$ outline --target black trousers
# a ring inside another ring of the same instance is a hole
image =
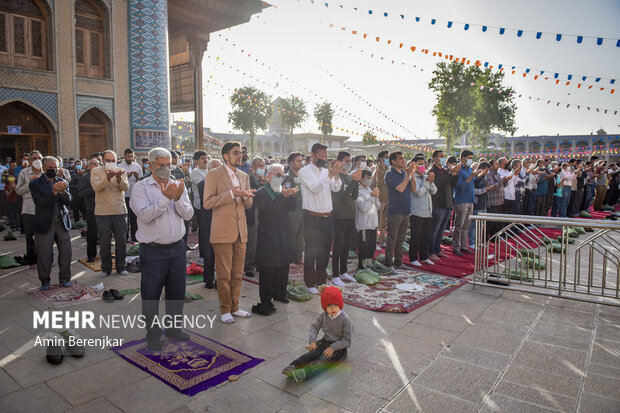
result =
[[[334,276],[338,276],[347,272],[347,266],[349,250],[352,244],[351,243],[355,236],[356,231],[355,224],[355,218],[348,218],[344,219],[334,219],[334,239],[332,257],[332,268]]]
[[[259,274],[259,292],[261,303],[270,303],[274,299],[281,299],[286,298],[286,292],[288,281],[289,265],[275,267],[269,266],[261,266],[258,268]]]
[[[154,246],[143,243],[140,247],[142,312],[146,322],[147,338],[161,336],[161,327],[152,321],[159,315],[159,302],[162,291],[165,287],[165,309],[166,315],[179,317],[183,313],[186,285],[185,279],[186,257],[186,245],[184,241],[180,241],[173,244],[162,246]]]
[[[534,215],[541,216],[547,216],[549,211],[549,207],[548,209],[546,200],[547,196],[546,194],[544,195],[539,195],[536,199],[536,214]]]
[[[306,212],[304,218],[304,239],[305,243],[304,250],[305,257],[304,262],[304,281],[307,287],[315,287],[325,283],[327,275],[326,270],[328,264],[330,251],[333,237],[333,217],[317,217]]]
[[[212,286],[214,282],[215,272],[215,254],[212,246],[210,242],[210,238],[212,214],[211,210],[207,211],[203,210],[195,210],[199,212],[196,215],[198,222],[199,252],[203,260],[203,281],[207,286]]]
[[[372,259],[376,250],[377,240],[377,229],[370,229],[358,231],[358,266],[362,268],[362,260],[367,259]]]
[[[86,242],[87,240],[87,257],[90,259],[94,259],[97,255],[97,245],[98,237],[97,226],[97,222],[93,211],[87,211],[85,215],[87,227]]]
[[[128,238],[130,233],[130,238],[132,242],[137,242],[136,236],[137,226],[137,217],[129,205],[130,201],[130,197],[125,197],[125,201],[128,212],[128,231],[127,229]]]
[[[492,236],[498,232],[500,230],[501,230],[504,224],[500,222],[495,222],[489,221],[487,225],[487,235],[488,237]],[[498,214],[503,213],[503,208],[504,208],[503,204],[498,206],[490,206],[487,208],[487,212],[490,213]]]
[[[302,355],[291,363],[295,368],[303,368],[305,371],[308,379],[317,375],[329,367],[329,364],[337,362],[345,358],[347,354],[347,348],[335,351],[334,351],[330,359],[325,358],[323,353],[333,342],[322,339],[317,342],[317,348]]]
[[[423,261],[429,259],[429,252],[430,234],[432,219],[431,217],[425,218],[412,215],[409,217],[410,223],[409,259],[411,263],[416,260]]]
[[[33,227],[34,219],[34,215],[26,214],[22,214],[22,219],[24,224],[24,228],[26,239],[27,257],[27,261],[28,265],[32,265],[37,264],[37,255],[35,251],[34,236]]]

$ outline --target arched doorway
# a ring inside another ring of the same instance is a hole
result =
[[[26,104],[15,100],[0,107],[0,155],[2,160],[8,156],[14,159],[18,159],[22,154],[31,152],[36,148],[45,155],[51,155],[53,150],[52,142],[53,128],[48,120],[40,113],[37,110]]]
[[[79,120],[79,136],[80,158],[84,158],[88,159],[90,155],[97,152],[101,152],[111,147],[109,137],[110,129],[109,120],[103,112],[96,108],[92,108],[83,114]]]

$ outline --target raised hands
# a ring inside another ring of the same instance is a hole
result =
[[[371,196],[375,198],[378,198],[379,197],[379,193],[380,193],[378,188],[376,188],[371,191]]]
[[[435,175],[434,172],[429,172],[429,173],[426,179],[428,182],[433,183],[435,179]]]
[[[118,182],[120,182],[122,178],[122,175],[126,173],[126,171],[124,169],[120,168],[114,172],[114,174],[116,177]]]
[[[295,195],[299,190],[299,187],[295,187],[291,188],[288,189],[284,188],[283,187],[282,192],[283,196],[288,197]]]
[[[168,186],[166,186],[162,183],[160,183],[160,186],[162,194],[171,200],[178,201],[183,194],[185,187],[184,181],[169,181]]]
[[[329,168],[329,177],[332,178],[338,176],[341,172],[342,174],[342,169],[343,165],[341,161],[335,161],[332,166],[333,167]]]
[[[106,174],[107,180],[110,181],[115,177],[117,172],[114,170],[112,170],[104,169]]]
[[[256,190],[253,189],[249,190],[241,190],[240,191],[239,186],[235,186],[232,190],[233,196],[236,197],[241,197],[250,198],[255,196],[254,194]]]
[[[417,163],[412,162],[406,169],[406,171],[408,175],[412,175],[417,169],[418,166]]]
[[[352,180],[356,181],[360,181],[361,179],[362,171],[363,170],[359,169],[358,170],[351,174],[352,178]]]
[[[63,180],[61,181],[59,181],[53,184],[52,190],[54,195],[60,194],[64,194],[67,188],[67,182]]]
[[[457,175],[459,172],[463,164],[459,163],[457,165],[451,168],[450,173],[453,175]]]

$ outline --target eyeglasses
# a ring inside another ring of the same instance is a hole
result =
[[[273,175],[280,178],[284,176],[280,173],[276,173],[278,174],[275,174]]]

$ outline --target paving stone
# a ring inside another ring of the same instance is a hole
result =
[[[62,397],[51,389],[45,383],[41,383],[31,387],[10,393],[0,399],[0,411],[10,413],[14,413],[51,412],[63,412],[72,407]]]
[[[477,411],[478,405],[474,403],[443,393],[435,391],[429,388],[414,383],[409,385],[402,391],[384,408],[383,412],[396,413],[412,412],[439,413],[443,413],[447,412],[456,413],[467,413]]]
[[[474,326],[466,330],[454,343],[476,348],[481,348],[505,354],[513,354],[522,342],[525,335],[522,331],[513,332],[505,331],[503,332],[482,327]]]
[[[532,341],[526,340],[514,359],[512,364],[539,370],[554,374],[580,378],[585,374],[586,352],[553,346]]]
[[[532,330],[532,333],[536,333],[543,334],[560,338],[564,338],[576,341],[581,341],[589,344],[592,340],[593,334],[593,327],[584,327],[577,325],[568,323],[560,322],[556,320],[539,320]]]
[[[464,315],[469,319],[473,321],[485,311],[489,307],[486,305],[480,305],[456,303],[448,301],[442,301],[433,307],[432,311],[455,316],[460,316]]]
[[[36,347],[25,356],[20,357],[5,365],[4,369],[19,383],[21,387],[29,387],[35,384],[41,383],[53,378],[61,376],[76,370],[75,365],[71,363],[70,356],[64,356],[64,360],[61,364],[53,365],[46,361],[46,347]]]
[[[539,311],[535,310],[527,310],[515,311],[511,308],[507,306],[498,306],[487,309],[480,317],[495,319],[509,322],[513,324],[517,324],[529,327],[536,319],[538,317]]]
[[[474,325],[477,326],[499,331],[520,332],[525,335],[530,328],[531,324],[516,323],[510,320],[506,320],[498,318],[490,317],[483,315],[474,320]]]
[[[620,368],[615,368],[607,365],[603,365],[590,362],[588,366],[588,374],[595,374],[603,376],[612,377],[610,378],[620,379]]]
[[[605,397],[620,400],[620,379],[613,378],[592,374],[589,371],[585,378],[583,391],[604,396]]]
[[[378,340],[375,346],[377,348],[385,350],[392,354],[396,354],[401,358],[405,358],[410,357],[422,360],[430,360],[436,357],[445,347],[442,343],[428,338],[418,339],[412,338],[400,332],[397,332],[388,337]]]
[[[355,412],[364,413],[369,413],[377,411],[387,404],[388,400],[383,398],[378,397],[365,391],[355,388],[348,388],[348,384],[338,379],[336,375],[330,375],[310,391],[310,394],[321,399],[341,407]]]
[[[409,355],[400,354],[392,349],[388,350],[384,347],[372,347],[361,353],[356,353],[352,352],[349,356],[348,360],[361,360],[367,362],[371,362],[395,369],[404,371],[408,377],[413,377],[419,374],[425,368],[429,365],[432,360],[436,355],[430,356],[425,359],[419,359],[420,354],[413,349]]]
[[[531,404],[542,406],[551,409],[565,411],[575,411],[578,399],[567,397],[540,389],[537,389],[508,382],[501,380],[493,390],[493,395],[499,395],[522,401]]]
[[[507,298],[503,296],[493,302],[488,308],[489,312],[496,310],[510,308],[516,315],[523,311],[527,311],[536,312],[540,311],[543,307],[544,303],[533,300],[515,300]]]
[[[500,374],[500,372],[442,357],[439,357],[424,371],[414,380],[414,384],[418,384],[437,391],[451,395],[480,404],[483,400],[484,396],[490,391]]]
[[[287,404],[294,400],[294,396],[289,394],[249,376],[243,375],[238,381],[224,384],[195,396],[200,398],[189,403],[187,407],[193,411],[202,413],[207,412],[275,412],[282,408]]]
[[[420,340],[431,340],[440,342],[447,345],[453,341],[460,334],[456,332],[427,326],[420,324],[414,320],[401,328],[398,331],[406,336]]]
[[[596,339],[593,344],[592,350],[592,354],[590,362],[605,365],[616,368],[620,368],[620,343],[615,341],[603,340]]]
[[[473,323],[462,316],[450,315],[445,314],[432,311],[428,311],[415,319],[416,324],[419,324],[442,329],[459,333],[461,332],[473,324]]]
[[[294,360],[302,354],[300,351],[299,354],[284,354],[270,361],[262,363],[247,374],[261,381],[286,392],[299,397],[308,392],[321,381],[321,377],[316,377],[301,383],[295,383],[280,372]],[[347,363],[350,359],[344,362],[345,368],[349,368]]]
[[[325,413],[351,413],[350,411],[338,406],[308,394],[304,394],[299,398],[291,402],[278,411],[280,413],[314,413],[318,412]]]
[[[533,333],[528,336],[528,340],[551,345],[588,352],[590,350],[591,342],[576,341],[565,338],[537,333]]]
[[[116,390],[106,395],[106,399],[125,412],[160,412],[165,413],[187,404],[193,400],[192,397],[182,394],[154,377],[150,377]]]
[[[522,292],[518,291],[513,291],[505,290],[501,297],[502,298],[508,299],[516,301],[521,301],[531,303],[535,303],[544,304],[548,301],[549,297],[543,295],[531,293]]]
[[[501,396],[493,393],[485,402],[482,408],[479,412],[482,413],[498,412],[505,413],[528,413],[549,412],[553,412],[554,410],[547,409],[542,407],[517,400]]]
[[[280,333],[307,340],[309,336],[310,326],[316,319],[315,315],[300,314],[300,315],[294,318],[285,320],[269,326],[269,329]]]
[[[557,320],[578,326],[587,327],[594,327],[595,323],[596,313],[571,310],[548,306],[546,307],[541,315],[541,320],[550,320],[554,321]]]
[[[115,406],[107,400],[103,398],[98,398],[90,402],[75,408],[68,410],[67,413],[90,413],[94,412],[101,413],[120,413],[121,411]]]
[[[12,392],[22,389],[22,388],[4,369],[0,369],[0,397],[4,396]]]
[[[618,400],[606,398],[599,395],[586,392],[583,392],[580,401],[579,405],[578,412],[583,413],[618,413],[620,410],[620,401]]]
[[[149,377],[148,373],[145,372],[121,358],[118,356],[94,365],[87,364],[84,368],[60,377],[48,381],[49,386],[64,397],[68,401],[75,406],[83,404],[91,400],[107,394],[119,388],[125,387],[137,381]]]
[[[531,387],[535,389],[540,389],[569,397],[576,398],[579,393],[581,385],[581,379],[571,377],[556,375],[541,371],[515,365],[511,365],[504,374],[502,380],[513,383]]]
[[[548,305],[557,308],[574,310],[593,313],[597,312],[599,306],[598,304],[590,303],[574,300],[554,297],[550,297]]]
[[[249,334],[245,335],[227,345],[253,356],[258,357],[254,354],[260,354],[270,358],[274,358],[282,354],[293,351],[302,352],[309,341],[300,339],[276,332],[269,329],[265,329]]]
[[[476,348],[467,346],[460,344],[453,343],[441,353],[442,357],[458,360],[494,370],[502,371],[507,366],[511,359],[511,356],[481,348]]]
[[[620,342],[620,324],[615,324],[603,322],[599,322],[596,328],[596,338],[599,339],[609,340],[613,341]]]

